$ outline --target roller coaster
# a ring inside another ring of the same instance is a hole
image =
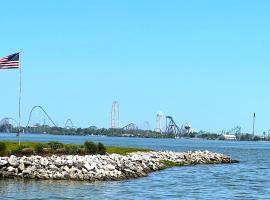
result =
[[[141,123],[140,130],[149,131],[151,130],[151,127],[149,121],[145,121],[142,125]]]
[[[45,110],[42,106],[34,106],[31,110],[29,116],[28,122],[26,127],[29,127],[31,122],[32,122],[32,115],[34,111],[38,109],[42,111],[42,112],[53,125],[54,126],[56,127],[57,126],[56,124]]]
[[[28,120],[26,128],[27,127],[35,127],[36,125],[43,126],[48,126],[57,127],[57,125],[53,120],[52,118],[46,111],[42,106],[35,106],[31,109]],[[64,128],[68,129],[72,129],[75,128],[75,127],[72,120],[70,118],[68,119],[67,119],[64,125]],[[37,119],[33,118],[33,113],[36,111],[42,112],[38,114],[42,115],[37,118],[43,118],[39,121],[43,121],[41,123],[37,123]],[[50,123],[47,123],[48,122]]]
[[[144,123],[140,125],[140,127],[134,123],[131,123],[127,125],[122,128],[124,130],[130,131],[133,130],[133,131],[136,130],[134,131],[138,130],[145,131],[149,131],[151,130],[150,123],[147,121],[144,122]]]
[[[132,123],[129,124],[121,129],[129,131],[134,130],[132,131],[136,130],[139,130],[138,126],[136,124]]]
[[[229,134],[241,134],[241,127],[239,126],[237,126],[228,131]]]
[[[169,116],[166,116],[166,133],[168,134],[172,134],[176,136],[179,136],[181,134],[181,130],[175,122],[173,118],[174,117]]]
[[[46,122],[46,118],[53,127],[57,127],[56,123],[54,122],[50,116],[45,110],[42,106],[34,106],[31,110],[29,114],[28,122],[27,123],[26,128],[35,128],[39,126],[42,127],[50,127]],[[19,125],[18,121],[13,118],[9,117],[6,117],[0,120],[0,127],[7,132],[9,132],[9,130],[16,128],[16,130],[19,126]],[[64,125],[64,128],[68,129],[72,129],[75,128],[75,127],[72,120],[70,118],[68,119],[67,119]],[[44,116],[39,116],[39,118],[42,118],[42,123],[38,123],[37,121],[39,121],[33,117],[33,113],[37,110],[42,112],[40,113]]]
[[[182,137],[188,137],[192,133],[191,126],[189,123],[187,123],[181,126],[181,128],[178,126],[172,116],[166,116],[166,129],[165,134],[169,135],[173,135],[175,138]]]
[[[75,128],[71,119],[70,118],[68,119],[67,120],[65,124],[65,128],[67,129],[71,129]]]
[[[226,130],[222,130],[221,133],[222,134],[230,134],[235,135],[239,135],[243,132],[240,130],[242,130],[240,126],[235,126],[235,127],[227,131]]]
[[[7,117],[3,118],[0,122],[0,126],[2,130],[2,131],[6,132],[10,132],[10,130],[16,128],[14,129],[18,129],[19,125],[19,122],[18,124],[17,120],[14,119],[9,117]]]

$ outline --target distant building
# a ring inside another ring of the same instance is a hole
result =
[[[228,140],[237,140],[236,136],[234,135],[225,134],[221,136],[221,139]]]

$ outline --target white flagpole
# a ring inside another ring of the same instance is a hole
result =
[[[21,61],[22,49],[19,54],[19,71],[20,75],[19,73],[20,78],[18,79],[20,79],[19,82],[19,122],[18,133],[17,137],[18,135],[18,142],[20,146],[20,141],[21,125],[21,98],[22,94],[21,96],[22,92],[22,68]]]

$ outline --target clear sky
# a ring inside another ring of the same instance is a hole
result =
[[[0,21],[0,57],[4,56],[23,49],[22,67],[23,75],[23,124],[27,122],[30,109],[35,105],[42,105],[58,125],[62,125],[67,118],[71,118],[76,126],[83,127],[94,125],[101,127],[109,127],[111,106],[114,99],[120,102],[120,126],[133,122],[139,125],[148,120],[155,129],[155,114],[160,110],[167,115],[172,115],[178,124],[189,122],[198,130],[217,131],[240,125],[244,132],[252,132],[252,113],[257,112],[257,126],[256,131],[259,135],[270,128],[269,114],[270,87],[270,25],[270,1],[227,0],[219,1],[214,0],[166,1],[151,0],[121,1],[98,1],[78,0],[74,1],[54,0],[39,1],[3,0],[1,4]],[[17,118],[18,106],[18,70],[0,70],[1,90],[0,118],[7,116]]]

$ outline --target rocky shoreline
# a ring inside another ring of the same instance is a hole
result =
[[[141,152],[131,153],[126,156],[116,154],[104,155],[88,155],[84,156],[64,155],[60,156],[56,155],[48,156],[47,157],[34,155],[29,157],[24,156],[20,157],[13,156],[7,157],[0,157],[0,178],[44,179],[67,180],[101,181],[116,180],[121,180],[146,176],[152,172],[164,169],[168,167],[167,163],[172,163],[179,166],[186,165],[209,164],[218,164],[235,163],[239,161],[232,160],[229,156],[223,154],[206,151],[198,151],[181,153],[177,152],[158,152],[153,151],[149,152]]]

